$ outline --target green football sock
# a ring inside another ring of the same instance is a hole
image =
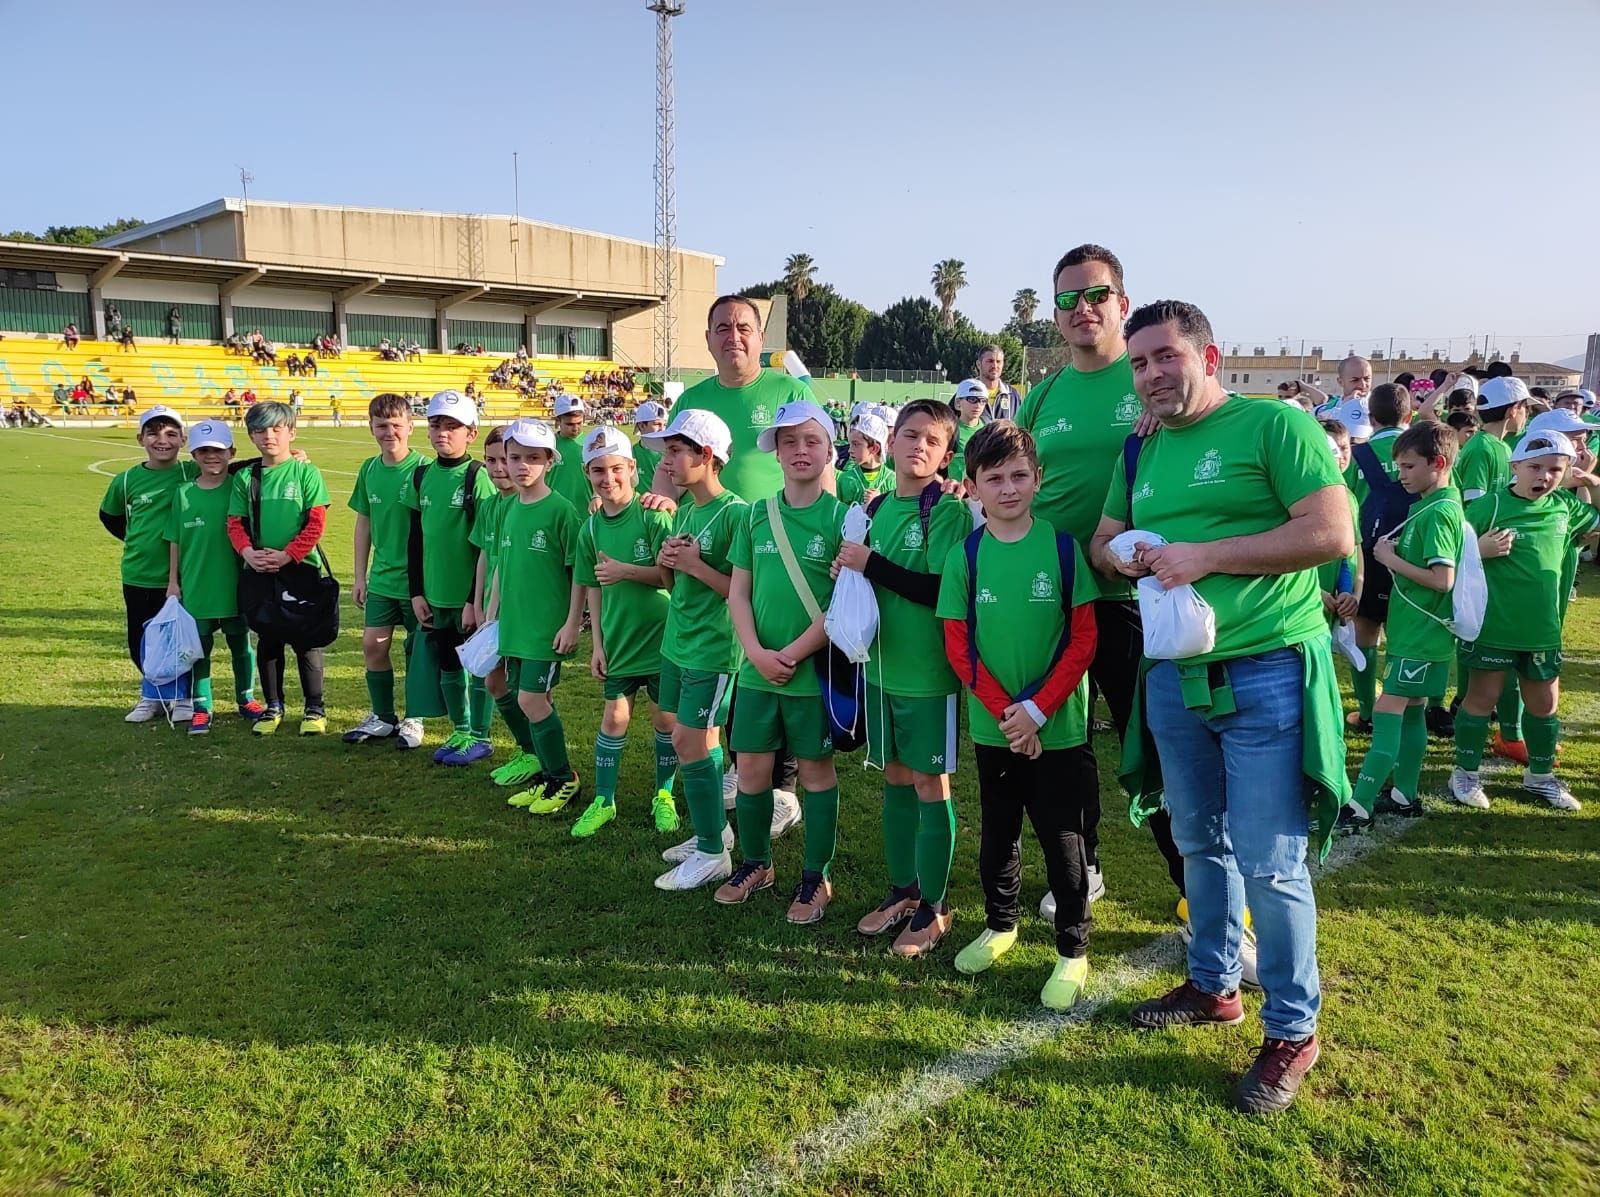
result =
[[[233,674],[236,703],[241,707],[253,701],[253,681],[256,669],[254,652],[248,632],[225,635],[225,639],[230,653]],[[209,663],[210,653],[208,645],[206,655]]]
[[[1550,774],[1554,772],[1557,745],[1560,733],[1560,720],[1558,715],[1538,716],[1527,714],[1523,719],[1529,758],[1528,769],[1535,774]]]
[[[1377,647],[1363,648],[1366,664],[1361,670],[1352,669],[1352,683],[1358,706],[1358,712],[1361,718],[1368,721],[1372,720],[1377,680]]]
[[[1457,767],[1470,772],[1478,772],[1487,742],[1490,719],[1486,716],[1471,715],[1463,707],[1457,714],[1455,725],[1455,754]]]
[[[492,700],[486,688],[485,680],[469,674],[467,682],[468,717],[469,731],[475,740],[484,741],[488,740],[493,707]]]
[[[681,763],[680,767],[686,804],[697,840],[698,851],[710,854],[719,854],[724,851],[722,835],[727,820],[722,802],[720,772],[711,758],[701,760]]]
[[[462,734],[470,734],[467,712],[467,690],[464,671],[458,670],[453,672],[443,670],[439,674],[440,690],[443,696],[447,714],[452,724],[454,732]]]
[[[534,754],[534,742],[530,723],[518,700],[517,695],[513,690],[495,700],[495,705],[518,747],[523,753]]]
[[[550,777],[563,780],[571,776],[572,771],[565,738],[564,728],[558,714],[552,709],[551,714],[543,720],[530,725],[537,755],[544,772]]]
[[[614,804],[621,759],[626,740],[599,732],[596,738],[595,747],[594,783],[596,796],[604,799],[607,805]]]
[[[382,720],[392,724],[399,722],[395,700],[395,678],[392,670],[377,671],[369,669],[364,672],[372,711]]]
[[[1470,669],[1465,648],[1458,644],[1456,655],[1456,692],[1451,705],[1451,710],[1456,711],[1464,700],[1468,687],[1468,681]]]
[[[805,792],[803,798],[805,829],[804,842],[804,870],[827,875],[836,851],[840,795],[836,785],[815,793]]]
[[[662,791],[672,793],[678,766],[678,760],[670,733],[656,732],[654,737],[656,758],[655,789],[658,793]]]
[[[890,883],[893,887],[904,889],[918,880],[918,854],[919,804],[914,786],[885,783],[883,794],[882,831],[884,852]]]
[[[1416,801],[1420,798],[1420,776],[1427,749],[1428,735],[1425,710],[1422,706],[1409,706],[1405,711],[1399,747],[1394,766],[1394,786],[1407,800]]]
[[[743,861],[770,864],[772,859],[771,840],[771,825],[775,806],[773,790],[769,788],[758,793],[739,792],[736,801],[738,840]]]
[[[1505,675],[1505,683],[1497,705],[1497,713],[1500,732],[1503,738],[1509,741],[1520,741],[1524,739],[1523,724],[1523,710],[1518,679],[1514,671],[1507,671]]]
[[[214,637],[211,633],[201,634],[202,657],[191,666],[191,698],[195,710],[210,711],[212,702],[211,667],[211,654],[214,643]]]
[[[1354,788],[1353,799],[1367,814],[1371,813],[1378,795],[1393,770],[1400,747],[1404,718],[1403,714],[1378,711],[1373,714],[1372,742],[1368,753],[1364,759]]]
[[[708,759],[712,762],[712,766],[717,778],[719,786],[726,769],[725,752],[722,746],[718,744],[710,749]]]
[[[916,870],[923,900],[936,905],[945,899],[953,858],[956,824],[953,800],[946,799],[938,802],[919,802],[916,848]]]

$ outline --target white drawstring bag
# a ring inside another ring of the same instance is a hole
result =
[[[459,645],[456,652],[462,666],[470,674],[479,678],[486,678],[500,662],[498,640],[498,620],[487,622]]]
[[[877,634],[880,613],[872,585],[861,572],[844,568],[839,574],[825,618],[825,629],[832,643],[853,663],[864,664],[869,660],[871,646]],[[860,505],[852,505],[846,515],[842,530],[845,541],[865,544],[871,520]]]
[[[1421,607],[1397,586],[1393,594],[1444,626],[1463,643],[1473,644],[1481,633],[1487,610],[1487,581],[1478,541],[1479,534],[1470,523],[1462,522],[1462,551],[1455,570],[1455,580],[1451,591],[1452,613],[1450,618],[1442,619]],[[1390,534],[1397,542],[1403,526]],[[1498,516],[1498,495],[1494,514]]]
[[[1340,620],[1334,626],[1332,634],[1333,649],[1348,660],[1355,670],[1360,671],[1366,669],[1366,656],[1364,650],[1356,643],[1354,626],[1351,622]]]
[[[1191,584],[1183,584],[1169,590],[1153,577],[1138,579],[1136,591],[1143,629],[1145,655],[1154,660],[1182,660],[1212,652],[1216,640],[1215,612]],[[1133,562],[1139,544],[1152,548],[1162,547],[1169,543],[1159,535],[1139,530],[1129,530],[1111,539],[1108,547],[1124,564]]]
[[[141,650],[141,667],[145,680],[158,688],[170,686],[180,680],[187,681],[194,664],[202,659],[204,654],[196,621],[182,606],[177,596],[169,596],[160,610],[144,626]]]

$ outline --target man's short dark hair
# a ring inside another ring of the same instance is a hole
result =
[[[953,406],[941,400],[929,399],[918,399],[907,403],[900,408],[891,432],[891,436],[913,415],[925,415],[937,423],[945,436],[945,449],[955,449],[959,432],[958,420]]]
[[[1368,401],[1368,408],[1373,424],[1385,427],[1398,427],[1412,409],[1409,391],[1395,383],[1384,383],[1373,388]]]
[[[1451,410],[1447,415],[1445,421],[1448,426],[1457,431],[1470,430],[1476,431],[1483,425],[1475,412],[1467,408]]]
[[[1490,378],[1503,377],[1514,377],[1514,372],[1509,362],[1498,360],[1489,364],[1486,371],[1486,377]]]
[[[377,395],[370,401],[368,414],[370,419],[394,418],[412,415],[410,405],[401,395],[390,393],[382,393]]]
[[[705,448],[689,438],[680,434],[675,434],[664,438],[663,445],[677,443],[689,449],[697,456],[703,454]],[[713,474],[720,474],[724,463],[714,453],[711,460]]]
[[[1137,333],[1147,328],[1166,323],[1175,323],[1181,335],[1199,350],[1215,341],[1210,321],[1196,305],[1177,300],[1160,300],[1135,308],[1124,325],[1124,338],[1130,340]]]
[[[746,305],[752,311],[757,331],[761,330],[763,322],[760,310],[754,299],[745,296],[732,294],[726,294],[717,297],[708,308],[707,324],[708,328],[712,326],[715,313],[719,307],[728,304]]]
[[[983,470],[996,467],[1016,457],[1023,457],[1036,471],[1039,467],[1036,443],[1027,430],[1010,420],[997,420],[986,425],[973,435],[966,447],[964,458],[967,477],[974,478]]]
[[[1118,292],[1124,291],[1124,274],[1121,262],[1113,252],[1102,246],[1090,242],[1070,249],[1059,259],[1051,276],[1052,287],[1064,268],[1094,261],[1106,265],[1112,274]]]
[[[1005,350],[997,343],[990,343],[981,347],[978,352],[975,360],[980,360],[986,354],[992,352],[1003,355]]]
[[[1461,388],[1452,391],[1447,397],[1446,402],[1447,410],[1476,410],[1477,396],[1475,392],[1466,388]]]
[[[1431,420],[1418,420],[1396,438],[1392,455],[1396,457],[1403,453],[1413,453],[1429,461],[1442,457],[1447,466],[1454,463],[1459,451],[1459,442],[1454,430],[1447,425]]]

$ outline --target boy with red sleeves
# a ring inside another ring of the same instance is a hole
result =
[[[1055,920],[1058,960],[1040,995],[1045,1007],[1064,1011],[1076,1003],[1086,982],[1090,910],[1085,835],[1098,819],[1096,763],[1088,747],[1088,699],[1085,674],[1096,649],[1095,582],[1075,541],[1031,514],[1041,475],[1033,437],[1011,421],[995,421],[973,436],[964,453],[968,487],[982,503],[987,522],[946,558],[936,613],[943,622],[947,657],[969,691],[968,708],[980,789],[980,873],[986,900],[987,928],[956,956],[956,969],[972,975],[986,970],[1017,941],[1020,866],[1018,844],[1024,813],[1031,821],[1045,857],[1048,882],[1057,899]]]

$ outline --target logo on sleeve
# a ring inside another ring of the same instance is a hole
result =
[[[1031,601],[1044,601],[1053,600],[1055,596],[1055,587],[1053,581],[1047,572],[1041,570],[1036,574],[1031,586]]]
[[[1222,476],[1223,465],[1219,449],[1212,448],[1207,450],[1195,467],[1193,484],[1205,485],[1223,481]]]

